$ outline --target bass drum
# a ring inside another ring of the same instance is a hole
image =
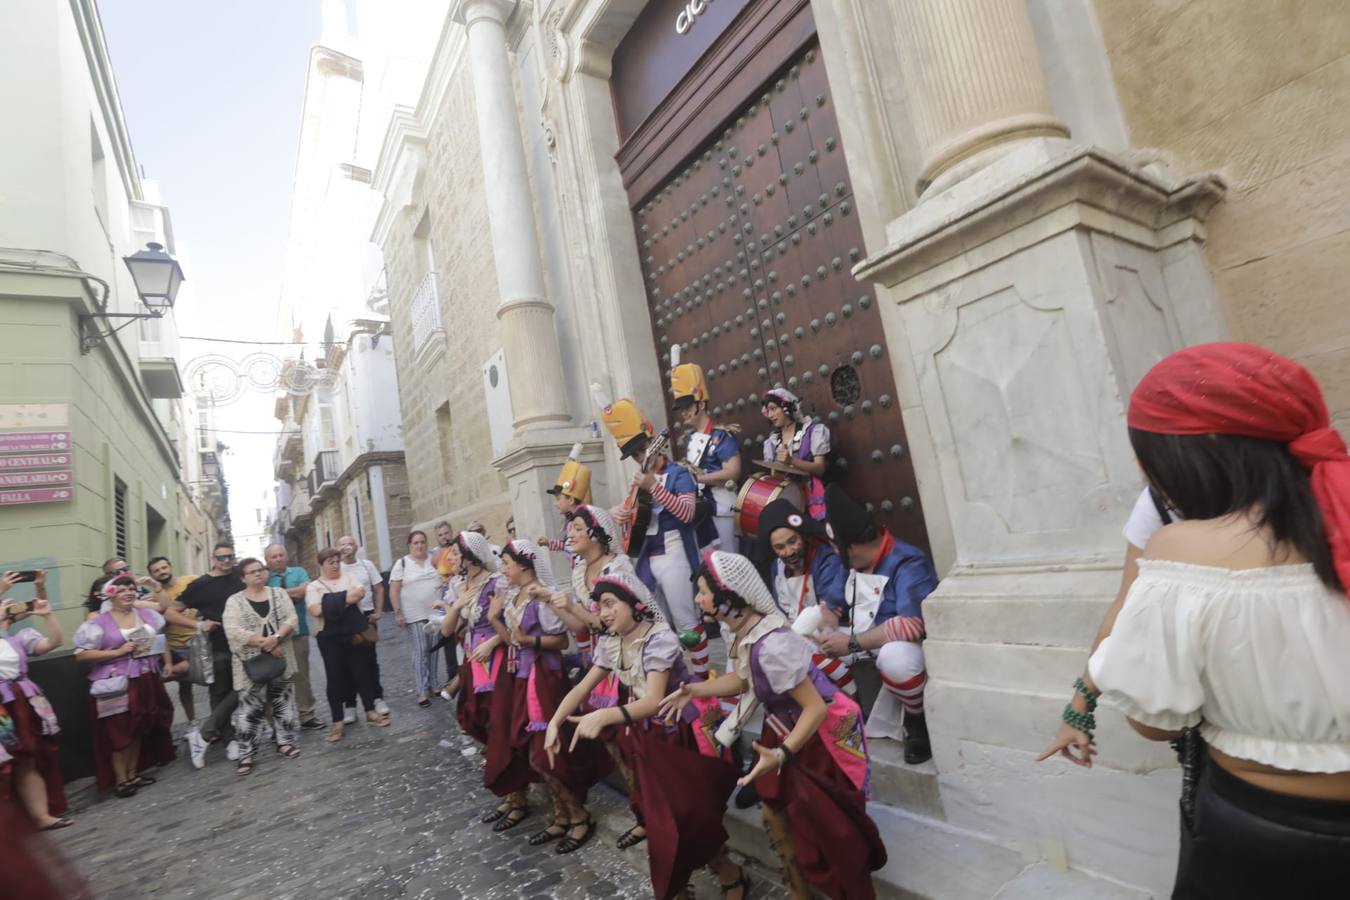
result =
[[[768,504],[780,498],[786,498],[799,509],[805,509],[804,494],[799,481],[774,474],[751,476],[740,489],[734,509],[734,524],[738,534],[752,540],[757,538],[760,514]]]

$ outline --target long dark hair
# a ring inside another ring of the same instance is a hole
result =
[[[135,580],[125,575],[103,575],[93,581],[85,601],[84,605],[90,612],[99,613],[105,598],[102,593],[104,586],[108,583],[115,580],[120,584],[135,585]]]
[[[580,506],[566,515],[568,522],[575,518],[581,518],[586,525],[590,539],[602,546],[602,556],[613,552],[609,534],[598,524],[590,510],[584,506]]]
[[[740,613],[749,608],[749,603],[739,594],[723,587],[709,568],[708,564],[703,562],[693,577],[695,585],[700,578],[705,580],[713,595],[715,607],[720,608],[724,606],[733,611]]]
[[[1313,495],[1307,470],[1289,453],[1286,443],[1230,434],[1166,435],[1130,428],[1129,433],[1132,447],[1149,481],[1185,519],[1212,519],[1250,510],[1257,518],[1257,527],[1269,528],[1275,542],[1291,546],[1310,561],[1321,582],[1338,592],[1345,589],[1336,574],[1320,508]]]

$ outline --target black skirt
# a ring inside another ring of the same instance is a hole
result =
[[[1191,828],[1182,821],[1180,858],[1173,898],[1184,900],[1207,898],[1310,898],[1350,896],[1350,802],[1315,799],[1272,792],[1243,781],[1206,758],[1199,782]]]

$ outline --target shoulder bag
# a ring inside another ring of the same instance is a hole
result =
[[[256,684],[266,684],[284,675],[286,668],[286,661],[284,657],[278,657],[272,654],[259,651],[256,655],[241,662],[247,677]],[[262,633],[264,637],[274,634],[279,630],[276,624],[276,589],[269,590],[269,609]],[[240,601],[247,603],[246,598]]]

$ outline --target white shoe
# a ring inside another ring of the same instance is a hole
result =
[[[230,741],[226,748],[226,755],[228,760],[233,761],[237,761],[240,756],[239,746],[237,741]]]
[[[385,702],[383,698],[375,699],[374,708],[376,712],[383,716],[390,716],[390,709]]]
[[[448,702],[452,702],[453,699],[450,693],[446,690],[442,690],[439,695]]]
[[[191,763],[195,769],[202,769],[205,764],[205,757],[208,745],[202,737],[199,728],[190,728],[187,733],[186,738],[189,750]]]
[[[343,722],[346,724],[355,724],[356,720],[356,711],[354,707],[346,707],[344,710]]]

